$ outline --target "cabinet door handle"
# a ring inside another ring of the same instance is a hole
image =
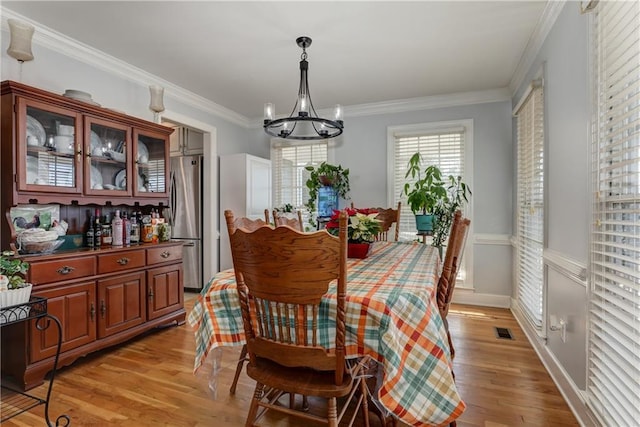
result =
[[[74,271],[75,269],[74,267],[68,266],[64,266],[56,270],[57,272],[58,273],[64,275],[68,274]]]
[[[90,309],[90,318],[92,322],[94,321],[95,313],[95,307],[93,302],[91,302]]]
[[[126,257],[122,257],[116,261],[118,264],[123,265],[123,266],[128,264],[130,260],[130,259]]]
[[[171,253],[168,251],[164,251],[161,253],[161,257],[164,258],[166,258],[170,257]]]
[[[154,295],[152,287],[150,290],[149,288],[149,293],[148,297],[150,300],[153,299]]]
[[[101,300],[101,308],[100,306],[101,317],[104,319],[106,312],[106,305],[104,301],[105,300]]]

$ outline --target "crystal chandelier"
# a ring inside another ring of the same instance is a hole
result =
[[[306,48],[310,46],[312,41],[310,37],[302,36],[296,39],[297,45],[302,48],[302,52],[300,64],[300,82],[297,100],[289,117],[274,119],[275,108],[273,103],[266,103],[264,107],[264,128],[267,134],[277,137],[301,140],[318,140],[336,137],[343,132],[343,115],[341,105],[336,105],[334,111],[334,119],[320,118],[316,112],[310,97],[307,75],[308,67]]]

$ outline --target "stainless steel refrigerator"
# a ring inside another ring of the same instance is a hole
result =
[[[165,215],[172,226],[172,240],[184,240],[183,253],[183,266],[184,288],[189,289],[200,290],[203,286],[202,217],[202,186],[203,156],[199,155],[171,157],[170,168],[170,205]]]

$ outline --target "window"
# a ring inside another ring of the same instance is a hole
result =
[[[274,207],[279,207],[288,204],[302,210],[308,199],[308,192],[306,184],[309,174],[304,168],[309,165],[316,166],[327,160],[327,142],[303,143],[275,140],[272,144],[271,151]]]
[[[413,240],[417,238],[414,214],[409,207],[403,189],[406,179],[407,164],[411,156],[418,151],[422,154],[424,167],[433,164],[437,165],[445,176],[452,175],[461,175],[473,192],[472,173],[472,162],[473,120],[468,120],[454,121],[392,127],[388,127],[388,141],[389,183],[388,206],[396,206],[399,201],[402,203],[400,221],[400,240]],[[470,251],[465,250],[465,255],[457,280],[457,286],[469,286],[471,282],[470,274],[471,270],[465,267],[471,265],[472,255]],[[471,218],[471,206],[466,204],[464,216]],[[471,239],[467,239],[468,245]]]
[[[544,229],[544,137],[543,88],[537,80],[531,86],[520,107],[516,107],[517,151],[517,255],[516,263],[517,275],[517,298],[521,308],[538,332],[542,336],[543,302],[543,263]]]
[[[599,2],[592,17],[592,38],[594,72],[592,85],[595,105],[593,121],[592,166],[594,197],[590,257],[590,290],[587,401],[603,425],[617,425],[637,422],[640,418],[640,66],[640,2]]]

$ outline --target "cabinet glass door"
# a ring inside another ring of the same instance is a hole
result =
[[[136,177],[136,185],[134,188],[134,195],[141,197],[155,197],[167,195],[168,155],[168,150],[169,144],[167,136],[150,132],[134,130],[134,139],[136,143],[133,148],[137,172]]]
[[[80,151],[79,136],[82,132],[80,115],[71,111],[38,102],[21,99],[18,102],[18,129],[17,133],[18,175],[18,189],[24,191],[67,193],[79,193],[81,189],[81,179],[79,169],[80,157],[75,155]]]
[[[131,135],[129,127],[112,122],[93,118],[86,118],[85,147],[87,162],[87,168],[85,172],[85,193],[102,195],[111,194],[118,196],[128,196],[132,195],[133,181],[129,179],[131,168]]]

